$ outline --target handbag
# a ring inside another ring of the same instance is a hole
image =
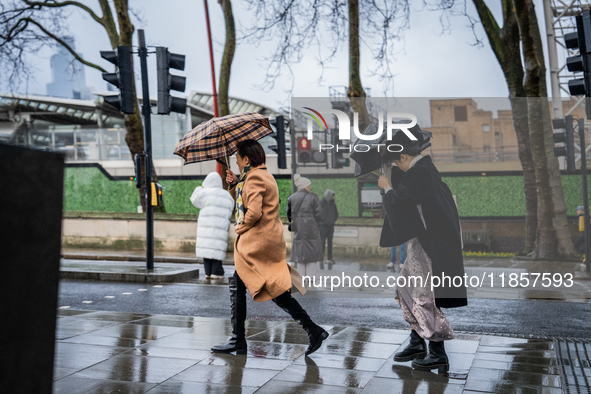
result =
[[[295,225],[295,221],[293,220],[288,223],[288,231],[292,232],[296,232],[297,230],[296,226]],[[296,210],[294,206],[294,211],[292,215],[292,218],[294,218],[297,212],[305,200],[308,196],[307,194],[300,202]]]

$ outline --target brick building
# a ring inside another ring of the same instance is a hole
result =
[[[471,98],[459,99],[430,100],[431,127],[429,129],[433,134],[433,146],[428,152],[433,158],[439,168],[444,171],[470,171],[521,170],[518,154],[518,148],[511,110],[497,110],[496,118],[494,112],[480,109],[475,101]],[[563,107],[565,115],[576,103],[575,99],[563,101]],[[580,105],[571,113],[575,118],[584,117],[584,106]]]

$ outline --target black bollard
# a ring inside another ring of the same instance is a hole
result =
[[[61,239],[64,169],[64,155],[56,153],[0,144],[0,260],[2,273],[0,327],[2,342],[0,357],[0,391],[8,393],[52,393],[53,371]]]

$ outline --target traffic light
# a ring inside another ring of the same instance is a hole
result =
[[[101,57],[113,64],[119,69],[114,73],[102,73],[103,79],[119,88],[120,92],[118,96],[104,96],[105,102],[113,106],[125,114],[134,114],[133,72],[131,62],[131,52],[129,46],[118,46],[114,51],[100,51]]]
[[[348,167],[350,164],[350,159],[343,158],[343,153],[346,149],[344,145],[339,145],[338,133],[335,129],[331,133],[331,142],[333,146],[332,153],[332,168],[339,169],[339,168]]]
[[[574,129],[573,124],[573,117],[570,114],[563,119],[553,119],[553,125],[554,129],[565,129],[565,132],[554,133],[553,135],[555,143],[563,143],[566,145],[559,147],[555,147],[554,150],[555,156],[560,157],[565,157],[567,166],[566,165],[567,172],[572,172],[576,171],[575,164]]]
[[[568,70],[572,72],[583,72],[583,78],[579,79],[569,80],[568,85],[570,94],[574,96],[586,96],[586,111],[587,119],[591,119],[591,26],[591,12],[587,11],[576,17],[577,33],[570,33],[565,35],[565,44],[568,49],[579,49],[579,55],[570,57],[566,61]]]
[[[166,47],[156,47],[157,65],[158,94],[157,101],[157,114],[170,114],[170,112],[186,113],[186,99],[170,96],[170,90],[184,92],[186,85],[186,78],[181,76],[173,75],[169,73],[169,68],[177,69],[183,71],[185,67],[185,55],[170,53]]]
[[[270,135],[277,141],[277,145],[270,145],[269,148],[270,149],[277,153],[278,157],[277,160],[278,168],[285,169],[287,168],[286,161],[286,155],[285,132],[285,128],[284,117],[281,115],[277,115],[275,119],[270,119],[270,124],[274,126],[276,131]]]
[[[327,156],[328,158],[326,151],[314,150],[312,152],[312,161],[316,163],[325,163],[326,165],[327,160]]]
[[[152,182],[151,185],[151,205],[154,206],[163,206],[162,189],[161,185],[158,183]]]
[[[142,174],[142,168],[144,168],[145,159],[146,155],[144,154],[136,154],[134,157],[134,163],[135,175],[134,179],[136,188],[145,188],[145,178]]]
[[[297,140],[297,159],[299,163],[307,163],[311,161],[311,145],[310,141],[306,138],[304,137],[299,137]]]

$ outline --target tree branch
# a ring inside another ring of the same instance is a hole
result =
[[[475,7],[479,15],[482,24],[488,38],[491,46],[500,64],[504,65],[505,61],[504,52],[503,50],[504,46],[501,38],[502,32],[496,20],[488,7],[483,0],[472,0]]]
[[[20,19],[7,31],[6,35],[0,35],[0,37],[3,41],[0,45],[0,47],[10,42],[22,32],[26,29],[27,25],[27,23],[26,23],[21,26],[21,21],[25,20],[24,19]]]
[[[117,26],[113,17],[113,14],[110,6],[108,0],[99,0],[100,5],[103,13],[103,17],[105,21],[105,25],[104,26],[106,30],[113,49],[119,45],[119,33],[117,29]]]
[[[103,18],[99,17],[92,9],[85,5],[79,2],[75,1],[51,2],[47,1],[41,2],[36,1],[22,0],[28,5],[33,6],[54,8],[58,8],[65,7],[71,5],[79,8],[87,12],[95,21],[104,26],[105,26]]]
[[[47,30],[41,24],[30,18],[25,18],[22,20],[28,22],[26,23],[31,23],[38,27],[42,31],[49,37],[53,39],[67,50],[74,56],[76,60],[87,66],[94,68],[104,73],[108,72],[101,67],[93,63],[87,61],[80,57],[76,51],[75,51],[63,40]]]

